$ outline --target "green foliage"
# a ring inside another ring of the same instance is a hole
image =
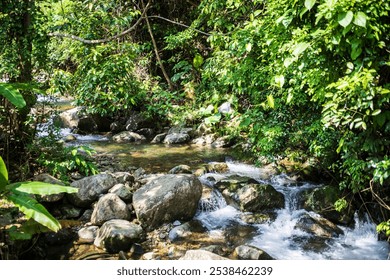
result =
[[[22,108],[27,105],[23,97],[20,93],[19,91],[14,85],[6,83],[0,83],[0,94],[4,96],[7,99],[15,106],[18,108]]]
[[[0,198],[13,203],[25,215],[28,220],[32,219],[47,228],[53,231],[58,231],[61,227],[60,223],[48,212],[44,206],[39,203],[33,198],[32,194],[46,195],[47,194],[70,193],[74,193],[78,191],[76,188],[69,187],[40,182],[20,182],[9,184],[8,179],[8,172],[5,163],[0,156]],[[13,236],[17,238],[17,235]]]
[[[383,222],[376,226],[378,227],[376,228],[378,232],[381,232],[385,233],[386,236],[390,238],[390,220]]]
[[[91,159],[91,156],[96,152],[91,148],[87,146],[73,147],[75,146],[71,146],[63,148],[56,149],[52,149],[49,154],[45,153],[42,153],[37,160],[37,162],[48,170],[53,176],[57,177],[61,180],[65,181],[69,181],[70,175],[73,172],[78,172],[85,176],[94,175],[98,173],[98,169],[97,168]]]

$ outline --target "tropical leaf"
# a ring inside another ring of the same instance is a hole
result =
[[[345,28],[352,22],[353,16],[353,12],[351,11],[347,11],[349,12],[345,12],[339,15],[338,19],[338,23]]]
[[[54,184],[47,183],[43,182],[16,182],[18,183],[14,183],[7,186],[7,189],[14,191],[31,194],[44,195],[49,195],[63,193],[77,193],[78,189],[76,188]]]
[[[354,22],[353,23],[358,26],[364,27],[365,29],[366,25],[367,17],[365,13],[361,12],[358,12],[355,16]]]
[[[12,202],[18,207],[21,212],[25,214],[28,219],[32,218],[37,222],[54,231],[57,232],[61,227],[60,223],[48,212],[44,206],[39,203],[29,195],[23,195],[19,193],[17,194],[11,194],[7,196],[7,199]]]
[[[297,57],[307,49],[310,45],[309,43],[305,42],[301,42],[296,45],[294,50],[292,54],[293,54],[293,56]]]
[[[0,191],[4,189],[8,183],[8,172],[4,161],[3,160],[1,156],[0,157]]]
[[[7,99],[15,106],[18,108],[22,108],[26,106],[26,103],[23,97],[19,92],[17,88],[15,88],[12,84],[4,83],[0,83],[0,94],[4,96]]]

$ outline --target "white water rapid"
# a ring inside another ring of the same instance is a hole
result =
[[[302,230],[296,225],[303,217],[320,218],[318,214],[298,208],[299,194],[304,190],[318,188],[322,186],[308,183],[299,184],[290,182],[288,176],[280,175],[265,179],[262,175],[263,170],[246,164],[228,162],[229,172],[225,174],[209,173],[199,177],[203,184],[212,188],[211,196],[206,201],[202,201],[201,208],[196,217],[208,230],[211,237],[221,237],[231,225],[247,225],[241,218],[243,213],[226,202],[224,198],[213,185],[214,181],[234,174],[249,177],[261,182],[270,184],[278,191],[285,195],[285,208],[276,211],[276,218],[272,221],[259,224],[253,224],[255,236],[243,241],[243,244],[248,244],[260,248],[276,259],[285,260],[291,259],[295,260],[316,259],[348,260],[355,259],[388,259],[390,250],[388,242],[378,240],[375,225],[366,218],[360,218],[355,214],[355,224],[353,228],[338,226],[344,232],[331,238],[316,237]]]

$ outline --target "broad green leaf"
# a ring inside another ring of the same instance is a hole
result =
[[[381,113],[381,109],[377,109],[370,114],[373,116],[375,116]]]
[[[14,191],[31,194],[44,195],[49,195],[63,193],[77,193],[79,189],[72,187],[64,186],[42,182],[17,182],[19,183],[14,183],[7,186],[7,189]]]
[[[352,11],[348,11],[348,12],[343,13],[338,16],[338,23],[345,28],[346,27],[352,22],[353,17],[353,13]]]
[[[295,47],[293,51],[293,56],[297,57],[307,49],[310,45],[309,43],[305,42],[300,42],[302,43],[298,43]]]
[[[315,4],[316,0],[305,0],[305,4],[304,2],[305,7],[309,10],[311,10]]]
[[[274,108],[274,99],[272,94],[271,94],[267,96],[267,99],[268,105],[270,108]]]
[[[354,21],[353,23],[358,26],[360,26],[366,28],[366,24],[367,18],[366,14],[362,12],[357,12],[357,14],[355,16]]]
[[[18,108],[22,108],[26,106],[26,103],[23,97],[19,92],[12,84],[4,83],[0,83],[0,94],[4,96],[10,102],[15,106]]]
[[[4,189],[5,189],[6,185],[7,187],[8,181],[8,173],[5,162],[3,160],[1,156],[0,157],[0,191]]]
[[[28,195],[15,194],[11,194],[6,198],[12,202],[18,207],[21,212],[25,214],[28,219],[32,218],[37,222],[56,232],[62,228],[60,224],[46,209],[46,208]]]

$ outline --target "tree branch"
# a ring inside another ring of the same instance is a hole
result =
[[[187,28],[191,29],[199,33],[207,36],[211,36],[213,34],[208,33],[192,27],[175,21],[159,16],[148,16],[148,18],[156,18],[161,19],[174,24]]]
[[[141,22],[145,17],[147,11],[150,5],[150,2],[148,2],[143,11],[140,18],[136,21],[134,25],[133,25],[128,29],[114,36],[108,38],[93,40],[89,40],[73,35],[69,34],[57,33],[58,32],[53,33],[49,33],[48,36],[66,38],[79,41],[86,44],[97,44],[106,43],[110,41],[112,41],[124,36],[129,33],[133,31]]]

